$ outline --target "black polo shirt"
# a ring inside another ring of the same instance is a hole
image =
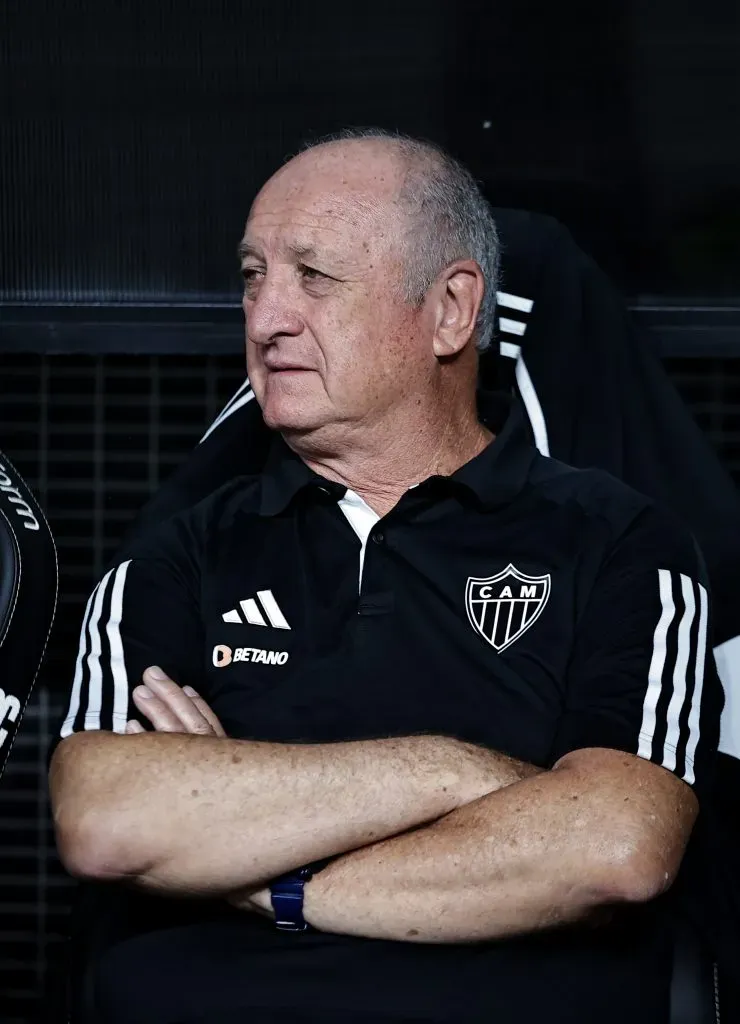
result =
[[[309,470],[277,436],[264,474],[237,480],[133,546],[96,587],[86,610],[71,700],[61,734],[100,728],[121,732],[136,710],[129,695],[148,665],[159,664],[181,685],[191,684],[203,694],[231,737],[278,742],[328,742],[424,732],[457,736],[546,768],[572,749],[603,746],[651,759],[699,789],[706,784],[717,740],[722,695],[711,661],[706,661],[708,610],[705,572],[691,536],[669,514],[599,470],[575,470],[537,455],[515,410],[492,396],[480,396],[481,416],[498,438],[450,477],[431,477],[406,492],[393,510],[380,519],[357,495]],[[626,912],[609,928],[565,930],[497,943],[427,946],[320,934],[278,935],[266,921],[222,907],[179,909],[176,924],[164,913],[156,929],[118,944],[103,960],[101,990],[111,1021],[286,1021],[585,1022],[652,1024],[666,1019],[671,943],[665,919],[670,897]]]

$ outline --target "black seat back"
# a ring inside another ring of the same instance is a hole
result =
[[[55,613],[58,583],[58,571],[55,545],[44,515],[26,484],[4,454],[0,450],[0,777],[3,772],[24,710],[33,688],[47,643]]]

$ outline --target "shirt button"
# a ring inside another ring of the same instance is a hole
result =
[[[373,534],[373,539],[374,543],[379,545],[384,543],[385,537],[384,533],[381,530]]]

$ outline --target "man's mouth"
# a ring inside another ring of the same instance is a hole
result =
[[[276,363],[271,365],[266,363],[265,365],[268,372],[271,373],[305,372],[310,372],[310,368],[302,365],[289,363]]]

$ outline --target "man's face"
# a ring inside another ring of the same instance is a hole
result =
[[[365,144],[327,146],[301,155],[269,181],[253,204],[241,248],[249,378],[268,426],[287,433],[320,432],[327,440],[346,432],[347,425],[370,425],[380,420],[428,379],[434,364],[428,311],[413,308],[401,298],[403,213],[394,205],[401,172],[393,158]]]

